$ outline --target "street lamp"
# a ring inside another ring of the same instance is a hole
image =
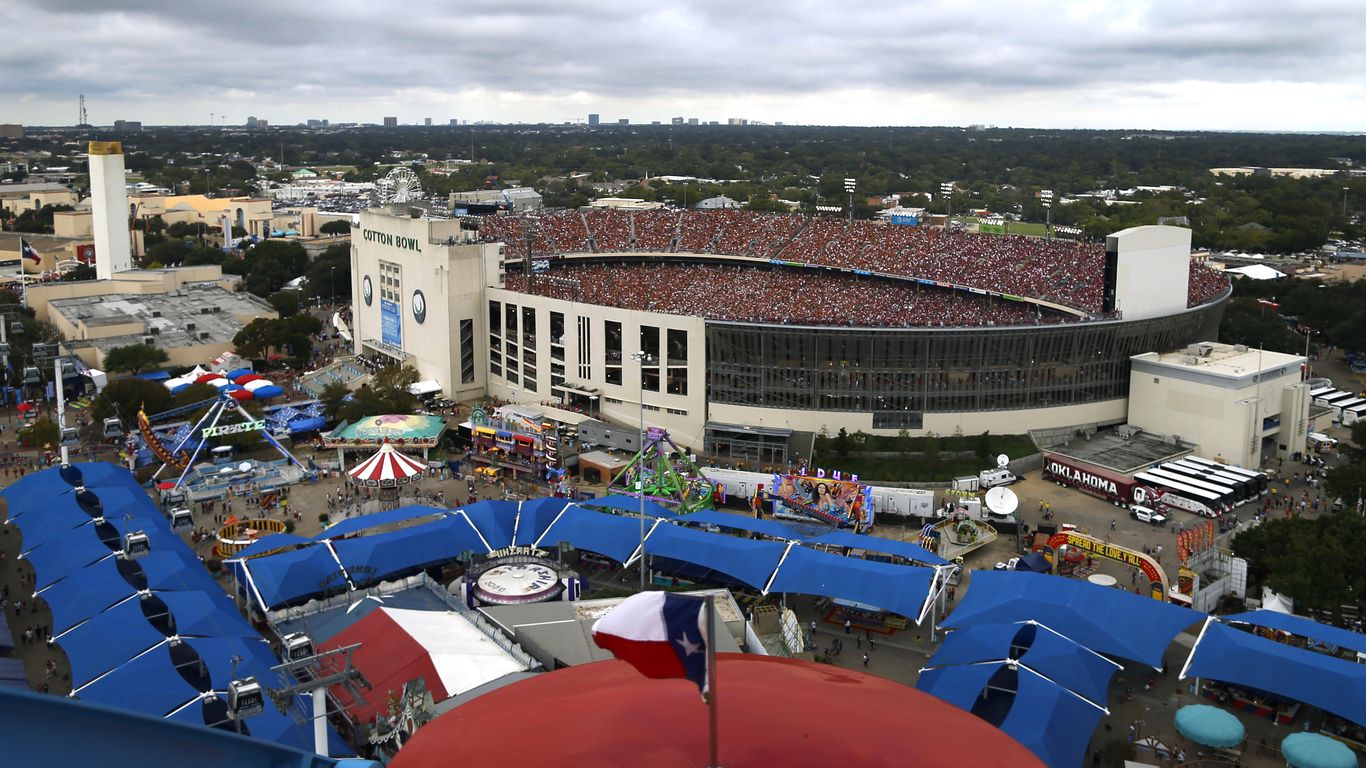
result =
[[[640,567],[640,591],[646,591],[646,575],[647,563],[644,549],[645,531],[645,514],[644,510],[646,457],[644,452],[645,432],[643,392],[644,388],[643,383],[646,363],[653,362],[653,357],[642,350],[631,354],[631,358],[639,363],[639,420],[638,447],[640,460],[637,467],[637,488],[639,507]]]
[[[1343,216],[1345,220],[1347,217],[1347,201],[1348,197],[1349,187],[1346,186],[1342,187],[1343,197]]]
[[[849,194],[849,220],[852,225],[854,215],[854,200],[853,195],[856,188],[856,180],[853,178],[843,178],[844,190]]]
[[[954,187],[954,183],[950,181],[941,183],[940,188],[940,192],[946,201],[947,211],[945,227],[946,232],[951,230],[951,222],[952,212],[951,203]]]
[[[1040,191],[1040,198],[1046,211],[1046,227],[1045,231],[1046,241],[1051,241],[1051,208],[1054,197],[1053,190],[1044,190]]]
[[[330,297],[333,303],[336,304],[335,281],[335,266],[331,266],[330,269],[331,274],[330,279]]]

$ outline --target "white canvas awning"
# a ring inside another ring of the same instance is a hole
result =
[[[416,396],[420,396],[438,393],[443,389],[437,380],[425,380],[417,382],[409,387],[409,392]]]

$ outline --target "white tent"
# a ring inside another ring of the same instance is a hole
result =
[[[1268,588],[1263,586],[1262,609],[1284,614],[1289,615],[1293,615],[1293,603],[1291,599],[1283,595],[1281,595]]]
[[[1285,273],[1279,271],[1263,264],[1257,264],[1240,267],[1224,269],[1225,273],[1239,275],[1256,280],[1270,280],[1285,277]]]

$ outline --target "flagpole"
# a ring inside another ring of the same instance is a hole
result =
[[[717,677],[717,665],[715,619],[715,593],[708,593],[705,599],[706,621],[706,645],[707,701],[709,713],[709,768],[720,768],[718,753],[718,714],[716,681]]]

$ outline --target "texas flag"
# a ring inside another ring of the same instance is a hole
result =
[[[20,243],[21,247],[20,252],[21,257],[30,259],[36,263],[41,263],[41,257],[39,253],[28,241],[21,238]]]
[[[694,682],[705,696],[707,692],[706,599],[661,592],[645,592],[630,596],[593,624],[592,633],[595,642],[618,658],[629,663],[648,678],[686,678]]]

